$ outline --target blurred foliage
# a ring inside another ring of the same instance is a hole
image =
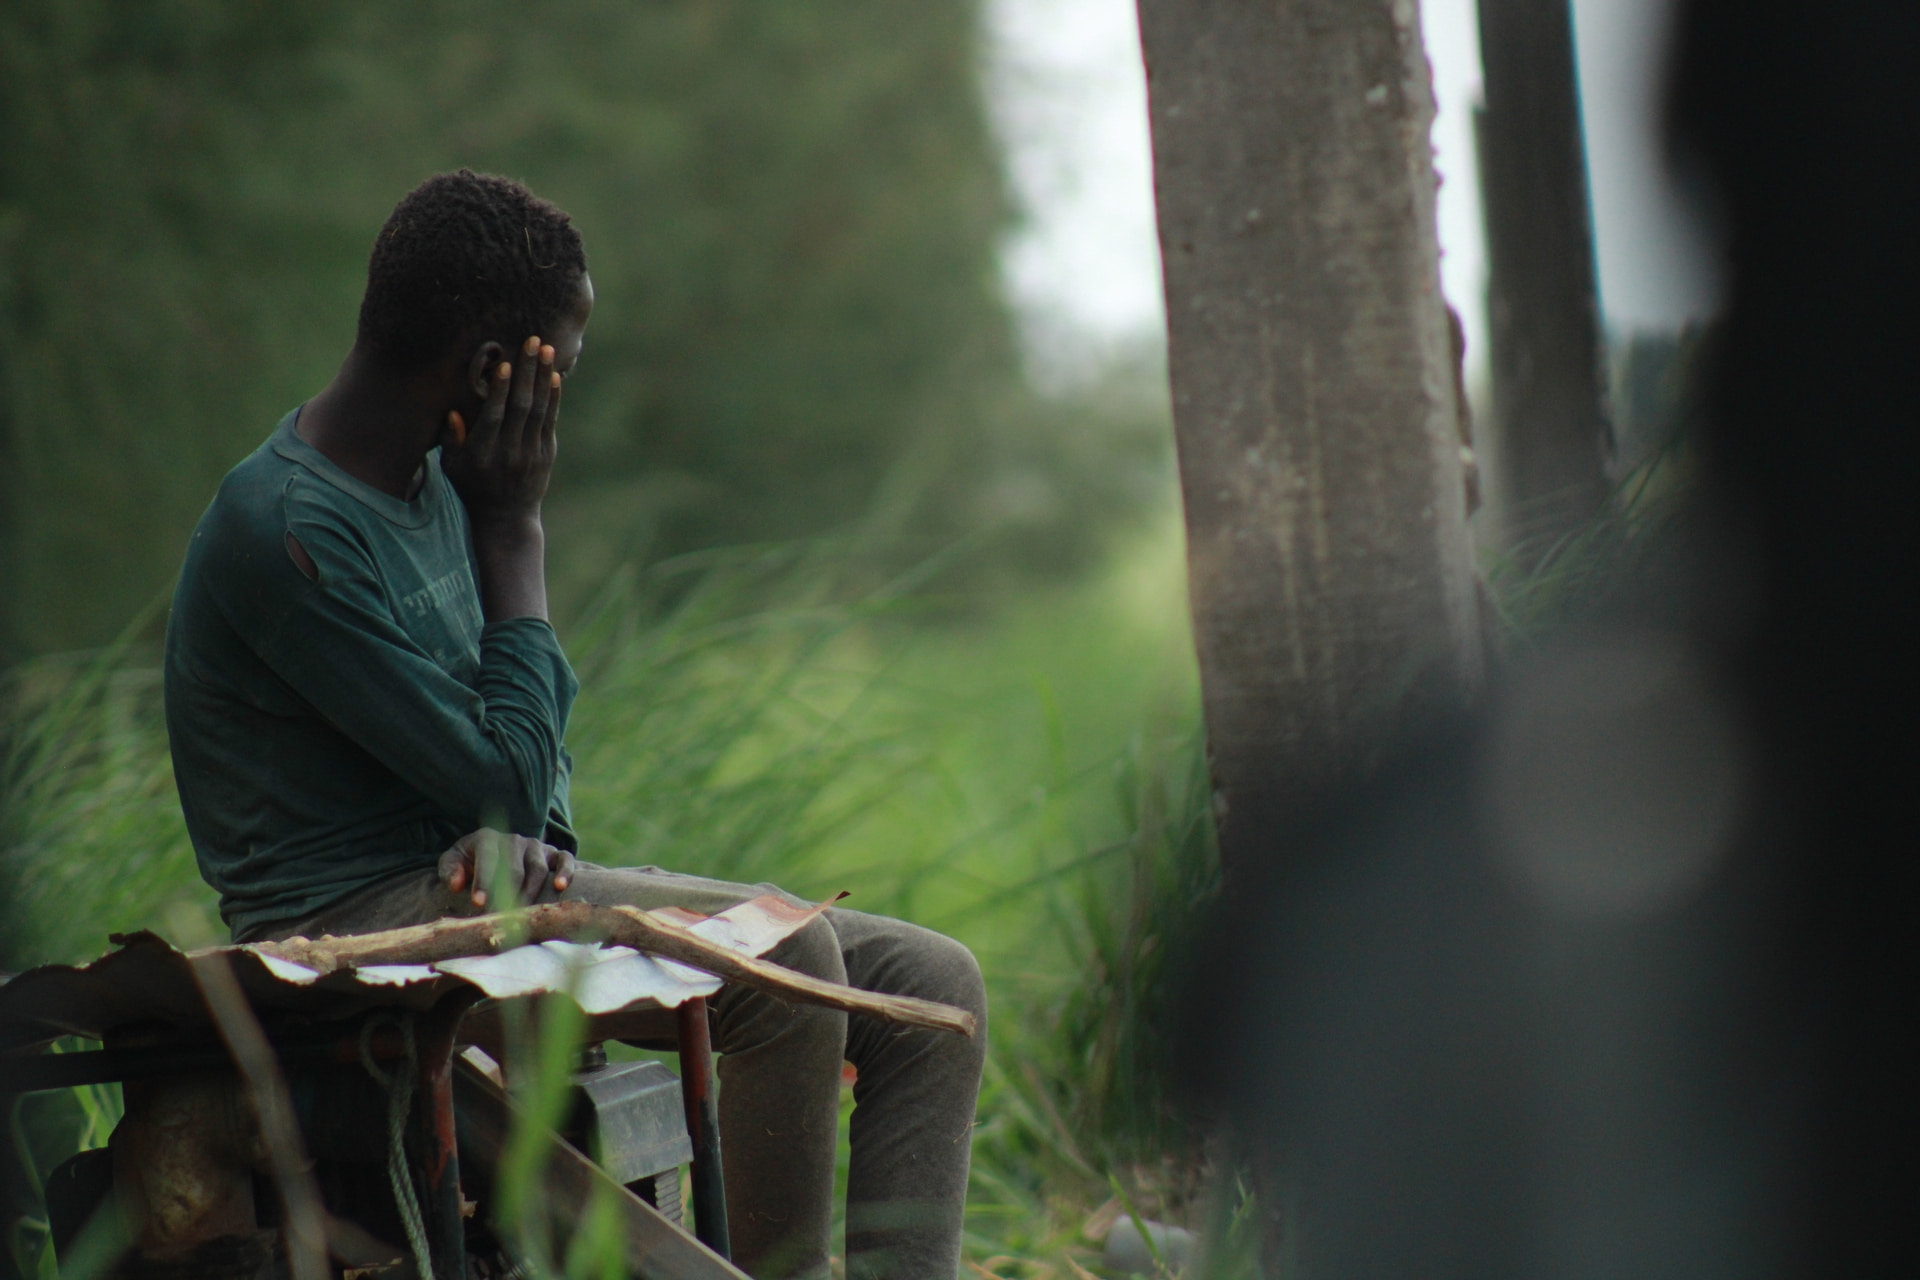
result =
[[[0,893],[14,910],[0,945],[0,970],[47,960],[79,961],[98,953],[107,933],[165,923],[190,946],[214,940],[217,918],[200,882],[175,790],[162,713],[158,656],[138,639],[152,621],[149,615],[104,650],[45,658],[13,669],[0,689],[5,731],[0,737]]]
[[[1224,1207],[1230,1217],[1239,1200],[1232,1186],[1218,1184],[1200,1126],[1176,1104],[1167,1076],[1178,1002],[1188,994],[1193,977],[1183,966],[1220,884],[1205,754],[1193,726],[1161,723],[1135,736],[1110,766],[1120,838],[1041,868],[1010,891],[1044,912],[1067,961],[1058,981],[1028,985],[1016,1006],[998,1013],[975,1144],[975,1174],[969,1212],[994,1224],[991,1240],[1006,1261],[1066,1255],[1085,1268],[1100,1268],[1097,1246],[1121,1214],[1198,1230]]]
[[[1037,401],[1021,384],[995,259],[1010,214],[976,82],[977,0],[929,0],[906,9],[872,0],[559,1],[534,11],[498,3],[205,0],[69,0],[0,8],[0,386],[0,658],[103,642],[169,585],[188,531],[223,472],[261,440],[281,413],[323,385],[351,341],[368,244],[395,199],[428,173],[463,165],[515,175],[571,211],[584,232],[600,299],[578,387],[570,395],[551,509],[557,601],[581,608],[617,565],[711,545],[803,536],[858,523],[917,547],[990,528],[1013,532],[1038,564],[1082,564],[1097,517],[1131,506],[1164,469],[1165,431],[1154,377],[1146,395],[1068,405]]]

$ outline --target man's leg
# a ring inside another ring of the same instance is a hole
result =
[[[827,1277],[841,1065],[846,1053],[847,1017],[839,1011],[787,1002],[744,986],[729,985],[710,1003],[714,1045],[719,1052],[721,1140],[734,1260],[741,1269],[760,1277]],[[752,887],[649,869],[606,869],[582,864],[563,897],[606,905],[677,906],[712,915],[746,899],[768,892],[799,902],[771,886]],[[767,958],[793,969],[836,982],[848,981],[834,926],[821,917],[779,945]]]
[[[754,1275],[824,1274],[831,1205],[832,1160],[841,1055],[857,1068],[847,1211],[848,1280],[948,1280],[958,1269],[973,1120],[986,1049],[987,1013],[981,970],[967,947],[930,930],[889,918],[835,907],[768,958],[863,989],[940,1001],[974,1012],[979,1028],[972,1039],[791,1004],[731,985],[715,1005],[716,1043],[722,1055],[720,1104],[730,1212],[765,1215],[750,1225],[751,1238],[736,1230],[736,1260]],[[566,896],[649,907],[679,905],[711,915],[760,892],[800,901],[769,884],[753,888],[660,871],[582,869]],[[755,1258],[803,1266],[756,1270]]]
[[[985,1057],[987,1024],[984,989],[978,964],[966,947],[937,933],[898,920],[834,908],[827,913],[835,928],[850,984],[863,989],[931,999],[973,1011],[979,1028],[970,1040],[945,1032],[895,1026],[856,1015],[849,1018],[846,1054],[858,1071],[851,1128],[852,1158],[847,1205],[847,1275],[850,1280],[944,1280],[957,1274],[975,1106]]]

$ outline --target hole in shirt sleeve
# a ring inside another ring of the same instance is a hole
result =
[[[290,531],[285,534],[285,545],[289,555],[295,565],[310,581],[317,582],[318,578],[317,567],[311,556]]]

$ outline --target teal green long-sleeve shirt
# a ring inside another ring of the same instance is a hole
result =
[[[380,878],[429,865],[460,836],[483,825],[502,826],[573,850],[564,731],[578,684],[548,622],[526,617],[482,625],[465,509],[431,455],[420,492],[406,502],[352,479],[294,433],[295,410],[262,446],[230,472],[194,532],[175,594],[166,638],[165,703],[176,783],[202,875],[220,893],[222,915],[237,937],[262,924],[304,916]],[[292,534],[318,570],[312,580],[294,563],[285,541]]]

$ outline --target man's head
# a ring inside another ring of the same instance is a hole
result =
[[[400,201],[381,230],[370,259],[368,281],[360,312],[357,346],[381,364],[405,373],[424,372],[451,359],[480,370],[503,348],[510,351],[532,334],[550,341],[583,328],[591,300],[583,244],[568,215],[511,179],[461,170],[428,178]],[[578,345],[571,343],[555,367],[570,367]]]

